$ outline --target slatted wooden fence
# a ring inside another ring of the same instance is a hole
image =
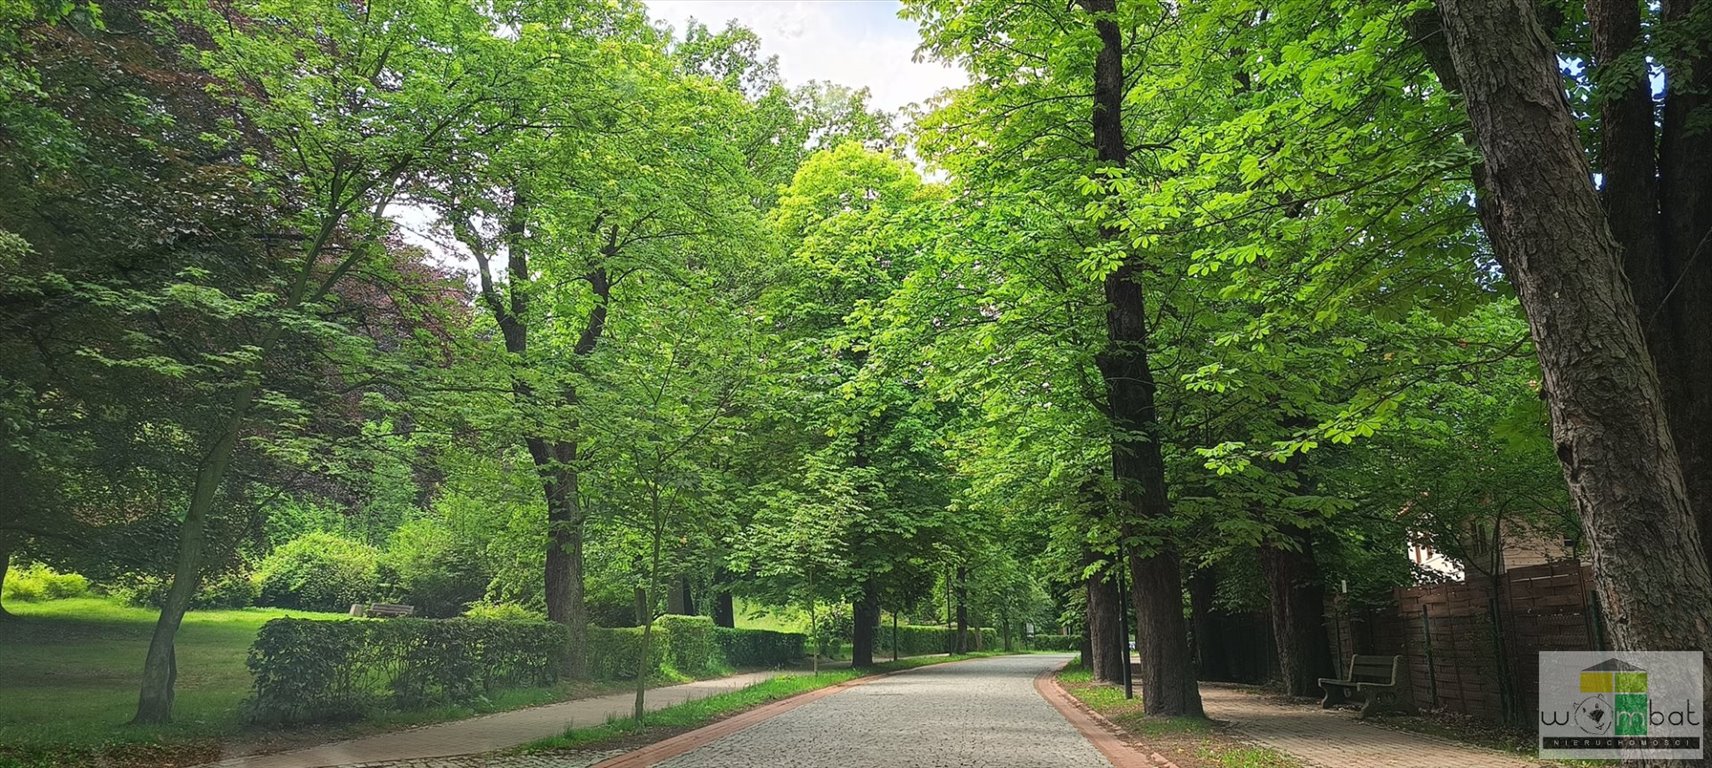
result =
[[[1405,656],[1416,706],[1461,713],[1488,720],[1521,723],[1537,704],[1537,653],[1544,650],[1593,650],[1605,647],[1597,611],[1592,602],[1590,569],[1572,561],[1513,569],[1496,579],[1476,575],[1468,582],[1394,589],[1394,605],[1377,608],[1354,608],[1335,598],[1330,604],[1328,618],[1333,654],[1345,665],[1351,653],[1399,654]]]

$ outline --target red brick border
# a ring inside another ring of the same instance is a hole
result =
[[[1119,736],[1129,733],[1070,695],[1057,680],[1055,675],[1064,668],[1060,666],[1046,671],[1036,677],[1034,683],[1036,690],[1066,718],[1116,768],[1179,768],[1174,762],[1151,750],[1139,742],[1127,742]]]

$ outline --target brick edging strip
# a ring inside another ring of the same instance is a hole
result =
[[[979,659],[963,659],[864,676],[769,703],[740,713],[714,723],[596,763],[592,768],[645,768],[670,759],[814,701],[850,688],[893,676],[921,669],[974,661]]]
[[[1180,768],[1174,762],[1138,743],[1125,743],[1118,734],[1128,734],[1125,730],[1074,698],[1057,680],[1056,674],[1063,669],[1063,665],[1047,670],[1036,676],[1034,685],[1038,693],[1045,699],[1110,762],[1113,768]]]

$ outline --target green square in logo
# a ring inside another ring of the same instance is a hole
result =
[[[1615,715],[1613,736],[1647,736],[1649,711],[1648,698],[1645,694],[1619,693],[1614,696]]]
[[[1615,693],[1646,693],[1648,689],[1647,682],[1647,674],[1643,672],[1617,672],[1615,676]]]

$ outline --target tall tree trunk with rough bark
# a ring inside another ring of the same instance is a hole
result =
[[[1474,139],[1484,159],[1481,219],[1521,300],[1540,359],[1556,448],[1588,541],[1597,590],[1618,648],[1660,650],[1712,648],[1712,581],[1669,424],[1664,397],[1623,268],[1623,251],[1608,226],[1564,91],[1556,50],[1536,19],[1530,0],[1438,0],[1454,81],[1465,97]]]
[[[959,566],[955,572],[956,584],[956,609],[955,613],[956,627],[954,641],[955,652],[962,653],[970,650],[969,636],[968,605],[968,588],[967,584],[968,570],[966,566]]]
[[[1119,267],[1104,280],[1108,348],[1097,360],[1106,386],[1108,416],[1111,424],[1113,475],[1119,487],[1119,522],[1124,538],[1129,539],[1139,527],[1168,519],[1172,513],[1167,493],[1155,395],[1156,388],[1148,356],[1148,330],[1142,266],[1133,254],[1127,254]],[[1126,558],[1133,583],[1132,598],[1136,609],[1140,680],[1147,714],[1201,716],[1202,712],[1183,612],[1179,557],[1170,541],[1161,541],[1152,551],[1133,553]],[[1100,44],[1094,63],[1092,129],[1096,158],[1103,167],[1126,168],[1128,153],[1121,112],[1125,91],[1122,35],[1115,18],[1116,0],[1080,0],[1092,19]],[[1114,226],[1101,226],[1100,239],[1124,249],[1125,235]]]
[[[713,606],[711,610],[711,616],[716,626],[728,628],[735,628],[735,613],[734,598],[731,591],[730,574],[723,568],[718,568],[715,575],[716,584],[713,596]]]
[[[528,435],[524,439],[540,481],[547,509],[543,583],[548,619],[568,626],[570,644],[565,673],[574,678],[588,677],[587,641],[589,621],[585,598],[584,529],[586,517],[581,505],[577,438]],[[480,295],[499,325],[506,352],[527,365],[530,353],[530,294],[534,288],[527,250],[530,204],[522,191],[515,192],[505,231],[507,289],[503,296],[495,284],[488,251],[469,222],[453,222],[460,240],[469,248],[477,264]],[[606,232],[598,262],[580,278],[588,284],[596,300],[571,350],[573,358],[585,358],[594,352],[605,330],[613,284],[605,265],[618,254],[618,225],[605,223],[604,213],[591,226],[590,233]],[[513,399],[520,405],[574,406],[579,402],[576,388],[567,385],[559,391],[542,393],[520,376],[512,380]]]
[[[1281,532],[1282,541],[1265,544],[1260,550],[1261,568],[1268,587],[1270,614],[1281,679],[1287,694],[1293,696],[1316,696],[1319,690],[1318,679],[1333,676],[1332,661],[1324,621],[1324,592],[1309,533],[1298,528],[1288,527]]]
[[[1092,657],[1090,662],[1094,679],[1100,682],[1121,682],[1123,659],[1119,649],[1128,643],[1122,636],[1119,613],[1122,609],[1117,581],[1123,574],[1121,568],[1113,568],[1108,572],[1098,573],[1086,579],[1088,626]]]
[[[853,604],[853,630],[851,660],[852,667],[863,668],[873,667],[876,632],[880,614],[877,584],[870,580],[864,585],[862,597]]]

